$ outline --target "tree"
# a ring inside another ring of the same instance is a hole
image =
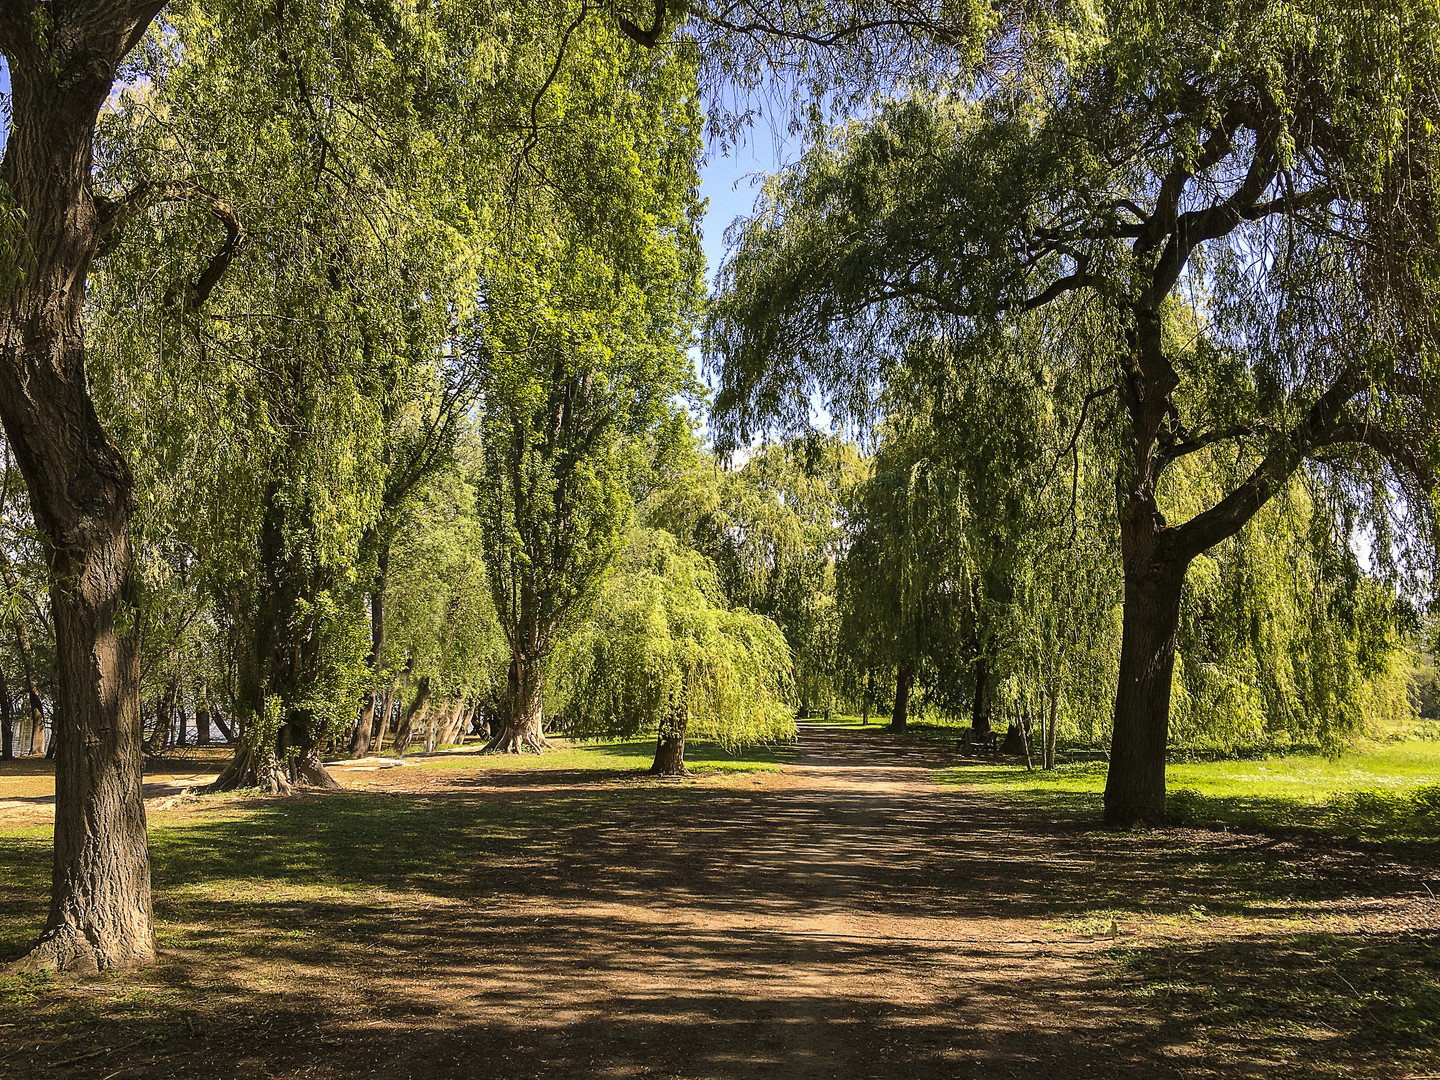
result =
[[[838,693],[842,661],[837,649],[840,614],[836,599],[836,566],[846,543],[839,512],[846,494],[857,481],[861,468],[857,448],[839,439],[811,436],[755,449],[737,470],[725,469],[707,453],[652,495],[642,511],[647,524],[667,530],[712,560],[728,603],[766,616],[780,626],[790,644],[801,716],[831,707]]]
[[[554,642],[595,591],[623,544],[635,490],[652,466],[646,455],[656,429],[667,425],[691,379],[686,355],[703,267],[695,224],[699,117],[691,56],[679,48],[643,52],[602,26],[576,29],[563,62],[547,73],[550,92],[535,99],[543,121],[518,149],[506,237],[487,256],[474,353],[487,359],[481,380],[482,516],[486,524],[485,563],[510,659],[502,722],[488,749],[515,752],[546,747],[542,725],[545,669]],[[588,72],[610,73],[598,86]]]
[[[1114,825],[1162,821],[1171,685],[1185,571],[1198,556],[1237,532],[1305,467],[1321,480],[1336,521],[1369,521],[1381,562],[1417,589],[1434,551],[1435,297],[1436,19],[1424,5],[1211,4],[1062,12],[1015,39],[1014,78],[976,83],[971,92],[886,105],[871,123],[823,136],[798,171],[777,181],[728,269],[727,298],[716,307],[709,347],[723,359],[717,409],[739,428],[788,411],[783,395],[812,379],[828,389],[833,413],[858,406],[879,366],[903,361],[906,338],[944,332],[971,344],[1003,334],[1033,314],[1076,299],[1095,316],[1091,365],[1122,404],[1112,429],[1125,583],[1124,624],[1105,815]],[[1220,496],[1173,523],[1170,477],[1185,458],[1223,482]],[[1178,350],[1175,335],[1203,326],[1203,348]],[[1362,89],[1349,74],[1371,72]]]
[[[653,774],[685,775],[684,752],[686,736],[703,736],[729,747],[793,739],[796,725],[787,699],[792,687],[789,644],[769,618],[726,603],[713,564],[702,554],[684,547],[670,532],[636,528],[591,617],[559,645],[553,666],[561,710],[572,733],[598,735],[631,734],[654,729],[658,734]]]
[[[155,950],[145,819],[140,782],[138,663],[129,598],[133,566],[128,524],[135,500],[132,473],[99,424],[88,390],[82,322],[86,276],[98,248],[120,223],[126,203],[95,198],[92,175],[94,129],[118,66],[163,5],[154,1],[97,0],[58,5],[36,2],[8,4],[0,15],[0,45],[10,70],[12,124],[0,173],[4,183],[3,264],[4,307],[0,332],[0,420],[24,476],[51,570],[51,597],[60,667],[56,769],[55,872],[50,910],[39,944],[20,964],[23,968],[91,971],[149,963]]]
[[[128,529],[135,501],[135,482],[122,456],[105,434],[89,396],[82,325],[87,275],[99,249],[126,220],[157,201],[190,201],[204,207],[225,229],[212,257],[175,297],[183,307],[198,310],[218,281],[241,240],[241,226],[227,205],[190,177],[146,179],[115,197],[97,195],[93,176],[95,126],[121,64],[165,5],[158,0],[17,0],[0,13],[0,45],[10,73],[12,127],[4,149],[0,281],[4,288],[3,351],[0,355],[0,417],[30,491],[36,524],[48,548],[59,661],[56,861],[51,914],[29,966],[85,970],[147,963],[154,953],[140,769],[139,678],[129,601],[133,559]],[[373,33],[313,6],[311,25],[339,29],[350,70],[366,70],[365,47],[426,73],[425,91],[468,114],[485,85],[489,49],[466,51],[473,63],[446,64],[396,48],[395,30],[422,24],[413,11],[392,20],[381,4]],[[239,39],[267,48],[264,34],[298,5],[255,5]],[[651,46],[670,28],[672,17],[663,1],[645,26],[621,15],[615,20],[626,34]],[[487,29],[490,8],[447,10],[444,28]],[[727,23],[723,15],[710,22],[744,41],[768,37],[767,21]],[[536,3],[524,9],[532,24],[563,29],[570,14]],[[468,90],[448,97],[437,76],[457,71],[473,82]],[[419,32],[410,40],[434,43],[444,36]]]

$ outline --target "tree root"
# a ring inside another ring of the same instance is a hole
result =
[[[210,794],[256,788],[269,795],[290,796],[299,788],[326,790],[342,790],[342,786],[325,767],[315,752],[303,754],[284,766],[271,754],[262,755],[250,750],[241,749],[223,772],[210,784],[197,790],[197,794]]]
[[[502,731],[481,749],[480,753],[507,753],[518,754],[528,752],[539,754],[555,749],[555,745],[544,736],[543,732],[531,731],[526,732],[510,731]]]
[[[155,962],[155,944],[153,939],[143,943],[134,943],[127,948],[107,949],[69,922],[47,930],[31,951],[17,960],[0,967],[0,974],[11,975],[46,972],[91,975],[113,970],[128,970],[146,966]]]

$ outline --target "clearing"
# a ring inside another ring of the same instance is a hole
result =
[[[1091,812],[964,780],[965,766],[940,746],[806,724],[793,761],[710,770],[692,782],[658,782],[580,753],[503,761],[451,754],[413,767],[373,761],[344,770],[348,793],[269,800],[232,796],[181,800],[156,787],[151,817],[162,963],[144,972],[82,981],[0,978],[0,1074],[7,1078],[505,1077],[881,1078],[1018,1077],[1419,1077],[1440,1075],[1440,854],[1432,843],[1207,828],[1118,833],[1095,829]],[[0,809],[0,956],[15,956],[42,923],[49,868],[44,792],[35,787]]]

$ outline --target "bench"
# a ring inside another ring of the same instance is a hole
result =
[[[987,754],[994,757],[998,752],[999,741],[997,731],[991,730],[982,734],[977,733],[974,728],[967,728],[959,741],[959,750],[966,755],[979,754]]]

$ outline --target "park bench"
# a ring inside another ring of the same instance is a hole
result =
[[[1108,751],[1104,749],[1075,749],[1058,752],[1057,756],[1069,763],[1099,761],[1108,763],[1110,756]]]
[[[959,750],[966,755],[981,754],[987,754],[994,757],[997,753],[999,744],[997,731],[991,730],[979,735],[974,728],[966,728],[959,742]]]

